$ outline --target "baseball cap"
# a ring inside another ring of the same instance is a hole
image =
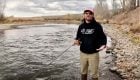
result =
[[[84,14],[85,12],[89,12],[94,13],[94,9],[92,8],[87,8],[84,10]]]

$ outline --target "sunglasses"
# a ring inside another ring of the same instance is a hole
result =
[[[87,14],[92,15],[94,14],[91,12],[85,12],[84,14],[89,15]]]

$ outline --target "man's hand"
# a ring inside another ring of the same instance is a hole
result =
[[[106,45],[103,45],[98,49],[95,50],[100,51],[106,48]]]
[[[74,40],[74,44],[72,45],[76,45],[80,46],[80,41],[78,40]]]

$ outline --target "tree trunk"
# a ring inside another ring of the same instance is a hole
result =
[[[6,5],[6,0],[0,0],[0,20],[3,20],[4,18],[4,12]]]
[[[125,6],[125,0],[123,0],[123,7],[124,11],[125,9],[126,4]]]
[[[129,9],[130,10],[137,8],[136,7],[136,0],[130,0]]]
[[[140,0],[137,0],[137,7],[140,7]]]

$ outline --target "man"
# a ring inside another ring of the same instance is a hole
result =
[[[97,22],[96,21],[94,17],[94,13],[93,10],[89,9],[85,9],[87,10],[84,10],[83,16],[83,20],[78,29],[76,38],[74,42],[75,45],[80,45],[80,52],[81,50],[80,56],[81,72],[81,80],[87,80],[88,67],[92,75],[92,80],[98,80],[99,74],[98,70],[99,64],[99,54],[98,52],[102,50],[106,47],[107,39],[104,33],[101,25]]]

